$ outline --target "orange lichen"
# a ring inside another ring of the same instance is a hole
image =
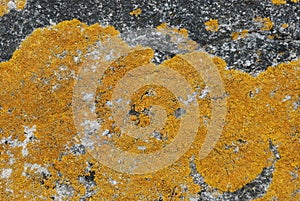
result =
[[[285,23],[284,24],[283,23],[281,27],[284,29],[288,28],[289,26],[289,24]]]
[[[288,2],[285,0],[272,0],[272,3],[276,5],[280,5],[285,4]],[[299,0],[289,0],[290,2],[295,3],[299,2]]]
[[[205,27],[206,25],[205,29],[208,31],[215,32],[217,32],[219,28],[217,27],[219,27],[218,20],[216,19],[210,19],[209,21],[205,22]]]
[[[285,1],[287,0],[272,0],[272,3],[276,5],[280,5],[288,3]]]
[[[14,147],[7,143],[1,143],[0,148],[1,153],[0,170],[12,168],[10,179],[0,178],[0,197],[5,200],[27,200],[42,199],[49,200],[53,196],[59,196],[55,189],[59,185],[71,186],[74,194],[70,197],[62,197],[63,200],[78,200],[87,190],[77,177],[89,176],[94,171],[96,185],[91,200],[155,200],[161,196],[164,200],[188,200],[202,189],[193,183],[190,173],[189,162],[193,156],[199,173],[204,176],[206,182],[221,191],[234,191],[254,179],[265,167],[270,165],[273,156],[269,148],[269,139],[278,146],[281,159],[277,161],[271,186],[262,200],[270,200],[276,195],[279,200],[299,200],[299,194],[294,193],[299,187],[299,178],[293,179],[289,172],[295,172],[300,165],[299,146],[299,96],[300,60],[295,61],[275,67],[270,67],[255,78],[246,73],[234,70],[225,70],[226,62],[217,57],[212,58],[224,82],[227,96],[227,117],[223,133],[216,146],[208,156],[201,161],[197,157],[207,131],[206,123],[211,117],[211,101],[209,96],[197,99],[200,111],[199,127],[197,136],[189,150],[174,164],[151,174],[133,175],[118,172],[104,166],[88,154],[75,155],[70,152],[70,147],[75,145],[76,130],[73,123],[72,104],[73,87],[81,65],[87,59],[86,55],[98,41],[105,41],[108,35],[115,36],[119,33],[112,27],[104,28],[97,24],[88,26],[76,20],[62,22],[55,26],[36,30],[22,42],[20,49],[15,52],[11,60],[0,64],[0,131],[1,139],[8,139],[23,143],[26,138],[24,131],[24,126],[31,128],[35,126],[34,139],[27,144],[28,156],[22,157],[22,147]],[[137,146],[146,146],[145,152],[153,152],[167,144],[175,137],[180,121],[174,117],[174,111],[178,106],[178,101],[171,92],[160,86],[149,85],[137,90],[131,99],[136,111],[143,115],[131,118],[140,128],[149,124],[149,116],[142,112],[154,104],[158,104],[165,108],[168,115],[165,127],[161,131],[163,140],[151,139],[147,142],[121,134],[120,128],[112,126],[114,121],[109,118],[111,111],[104,103],[111,98],[111,89],[125,73],[136,67],[151,62],[154,50],[137,48],[133,49],[131,53],[112,62],[113,70],[109,67],[99,83],[98,92],[103,95],[97,101],[97,114],[104,119],[103,126],[117,134],[110,139],[121,149],[138,153]],[[179,55],[163,63],[163,65],[180,73],[195,91],[205,88],[206,84],[193,66]],[[36,171],[38,167],[48,170],[49,175]],[[156,96],[144,96],[151,92]],[[92,165],[87,172],[88,163]],[[186,190],[181,190],[183,184]]]
[[[142,9],[138,8],[130,12],[130,15],[133,16],[137,17],[142,13]]]
[[[233,40],[237,40],[239,36],[239,32],[233,32],[232,34],[232,38]]]
[[[240,39],[238,38],[243,38],[247,37],[248,33],[248,31],[249,30],[246,29],[242,30],[242,32],[233,32],[232,35],[232,39],[235,40]]]
[[[8,0],[1,0],[0,3],[0,16],[4,16],[3,15],[8,13],[10,9],[13,9],[15,6],[15,9],[21,10],[19,9],[24,9],[26,2],[26,0],[16,0],[12,1]],[[12,8],[10,8],[11,6]]]
[[[249,30],[245,29],[241,32],[241,37],[244,38],[248,35],[248,31]]]
[[[254,19],[256,21],[260,23],[262,23],[262,27],[259,29],[263,31],[268,31],[272,29],[273,27],[273,23],[269,17],[265,18],[258,17]]]

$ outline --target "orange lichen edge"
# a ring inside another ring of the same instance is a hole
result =
[[[138,8],[130,12],[130,15],[133,16],[137,17],[142,13],[142,9],[140,8]]]
[[[1,0],[0,5],[0,17],[3,16],[3,15],[8,13],[10,8],[9,7],[9,1],[11,0]],[[11,6],[15,6],[17,7],[15,8],[19,10],[24,9],[26,2],[26,0],[17,0],[13,1],[14,3],[15,4]]]
[[[103,166],[88,154],[72,155],[69,150],[75,143],[76,130],[73,124],[72,111],[72,94],[76,76],[81,65],[86,60],[85,56],[97,41],[105,40],[109,35],[115,36],[119,33],[112,27],[103,28],[98,24],[88,26],[76,20],[63,22],[51,27],[36,30],[22,42],[20,49],[15,52],[11,60],[0,64],[0,114],[1,156],[0,169],[2,173],[0,180],[0,196],[5,200],[34,200],[38,194],[40,200],[60,196],[55,189],[61,183],[73,189],[72,197],[61,195],[61,199],[78,200],[88,189],[78,180],[78,176],[88,176],[87,167],[91,163],[90,171],[95,173],[95,193],[92,200],[153,200],[161,197],[165,200],[187,200],[202,189],[195,185],[190,176],[189,161],[194,155],[197,168],[208,184],[222,191],[234,191],[254,179],[265,167],[270,165],[272,156],[269,146],[268,139],[278,146],[281,159],[277,161],[272,183],[263,200],[272,200],[275,196],[279,200],[299,200],[299,194],[295,193],[299,186],[299,178],[293,178],[290,172],[297,173],[300,165],[300,157],[298,153],[300,149],[299,136],[299,96],[300,60],[282,64],[276,67],[270,67],[255,78],[246,73],[234,70],[225,70],[226,62],[217,57],[212,58],[224,81],[224,86],[228,96],[227,105],[228,111],[223,133],[214,150],[204,160],[199,160],[197,157],[207,129],[206,123],[210,118],[210,95],[197,99],[201,111],[198,134],[191,148],[174,164],[155,173],[144,175],[130,175],[118,172]],[[130,54],[113,62],[114,74],[108,70],[98,91],[106,92],[108,99],[110,95],[109,85],[118,82],[119,77],[132,68],[151,61],[153,49],[136,49]],[[133,98],[138,111],[154,103],[163,103],[168,113],[172,113],[173,109],[177,107],[177,103],[172,94],[159,86],[154,87],[162,99],[137,98],[152,86],[147,86],[139,90]],[[163,64],[181,73],[195,90],[204,89],[205,83],[193,67],[178,55]],[[23,146],[12,146],[8,141],[14,140],[21,143],[25,142],[24,125],[35,130],[33,140],[27,143],[28,154],[23,156]],[[173,124],[167,124],[163,134],[171,137],[167,141],[155,142],[158,147],[175,137],[178,121],[169,114],[168,121]],[[131,137],[122,137],[122,139],[114,138],[120,147],[132,151],[133,143]],[[44,175],[34,167],[46,168],[50,175]],[[141,127],[148,124],[147,117],[143,117]],[[149,147],[150,152],[155,150],[150,144],[136,142]],[[11,168],[11,174],[4,176],[3,171]],[[105,121],[105,126],[109,127],[112,121]],[[106,108],[97,107],[99,113]],[[100,98],[99,107],[105,101]],[[105,119],[109,114],[103,113]]]
[[[209,21],[205,22],[205,26],[206,26],[205,28],[207,31],[216,32],[218,31],[218,25],[219,27],[218,22],[218,20],[216,19],[210,19]]]
[[[179,28],[169,27],[167,23],[163,23],[157,27],[157,31],[161,32],[166,35],[170,36],[170,41],[175,43],[179,43],[178,45],[178,49],[193,51],[193,50],[197,49],[198,45],[195,41],[189,39],[188,36],[188,30],[184,28],[178,29]],[[183,39],[185,40],[182,40]]]
[[[168,33],[179,34],[186,38],[188,37],[188,30],[184,28],[179,29],[177,28],[173,28],[169,27],[167,23],[163,23],[157,27],[157,30],[162,31],[165,33]]]

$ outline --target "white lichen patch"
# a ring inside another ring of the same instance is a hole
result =
[[[12,170],[11,168],[4,168],[6,169],[2,169],[1,179],[2,178],[3,179],[7,179],[11,176]]]
[[[285,97],[282,101],[283,102],[287,102],[285,101],[291,100],[291,96],[288,95],[286,96]]]
[[[21,145],[23,147],[22,152],[23,157],[27,156],[28,154],[27,144],[30,142],[33,142],[35,138],[34,135],[35,130],[36,132],[36,125],[32,126],[34,127],[29,128],[28,126],[24,126],[24,134],[26,137],[26,138]]]
[[[84,126],[84,130],[85,134],[92,134],[96,132],[96,130],[97,132],[100,126],[99,122],[95,121],[86,120],[80,125],[83,126]]]
[[[145,151],[146,150],[146,146],[138,146],[137,149],[141,151]]]
[[[23,172],[22,173],[23,176],[28,176],[31,174],[27,171],[36,171],[33,173],[38,174],[50,175],[50,174],[49,170],[45,167],[42,166],[38,164],[25,163]]]
[[[60,88],[61,84],[54,84],[56,85],[52,85],[52,93],[56,91],[56,90]]]
[[[205,87],[201,92],[199,96],[200,99],[202,99],[206,97],[209,93],[210,92],[208,86],[205,86]]]
[[[110,138],[109,134],[111,132],[107,129],[106,129],[102,132],[102,136],[109,136]]]
[[[57,195],[55,197],[54,195],[55,199],[55,200],[60,201],[67,200],[69,200],[65,198],[69,197],[69,198],[74,196],[75,191],[73,187],[66,184],[59,184],[57,181],[56,186],[56,191]]]
[[[198,201],[200,199],[198,195],[192,195],[189,197],[189,201]]]
[[[113,106],[113,102],[111,101],[107,101],[106,104],[107,106],[112,107]]]
[[[117,181],[115,180],[109,180],[109,181],[112,185],[116,185],[117,183]]]
[[[178,97],[178,100],[182,103],[187,107],[192,103],[194,103],[196,106],[197,102],[197,97],[199,93],[197,90],[196,92],[193,92],[190,96],[189,94],[186,98],[180,97]]]
[[[80,63],[80,59],[82,54],[82,51],[81,50],[77,50],[77,54],[78,52],[77,56],[74,56],[73,59],[76,64],[79,64]]]
[[[93,93],[89,93],[83,92],[82,95],[82,100],[86,102],[89,102],[93,100],[95,95]]]
[[[294,106],[294,110],[297,110],[300,105],[300,99],[298,102],[294,102],[293,104]]]
[[[7,5],[9,10],[16,10],[17,8],[16,3],[13,1],[9,1]]]
[[[24,126],[24,130],[25,140],[22,142],[21,142],[16,139],[12,140],[12,136],[6,137],[8,138],[3,137],[0,142],[0,144],[7,144],[11,146],[12,147],[22,147],[22,156],[25,157],[29,154],[27,147],[27,146],[30,142],[34,143],[34,141],[37,141],[34,135],[34,132],[36,132],[36,125],[35,125],[31,127],[31,128],[27,126]]]

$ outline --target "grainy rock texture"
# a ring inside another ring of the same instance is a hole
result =
[[[296,2],[288,2],[285,4],[275,5],[269,0],[256,1],[252,0],[241,1],[237,0],[224,1],[202,0],[197,1],[171,0],[166,1],[146,0],[95,1],[44,1],[28,0],[25,9],[20,11],[12,11],[8,14],[0,18],[0,47],[3,51],[0,52],[0,61],[7,61],[18,47],[21,41],[36,28],[75,18],[89,24],[99,23],[105,25],[109,24],[112,25],[121,32],[132,29],[150,27],[156,27],[165,22],[172,26],[188,29],[191,38],[197,42],[207,51],[222,58],[226,61],[228,68],[240,69],[247,72],[256,73],[270,66],[296,59],[300,54],[300,4]],[[211,19],[218,19],[218,31],[214,32],[206,30],[205,23]],[[270,19],[270,26],[264,27],[264,21],[254,20],[260,17],[262,19],[266,18]],[[138,8],[143,11],[138,15],[130,15],[131,11]],[[244,30],[247,30],[247,34],[241,38],[235,37]]]

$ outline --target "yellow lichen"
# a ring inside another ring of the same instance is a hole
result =
[[[248,33],[248,31],[249,30],[245,29],[241,32],[233,32],[232,35],[232,39],[235,40],[240,39],[238,38],[243,38],[247,37]]]
[[[245,29],[241,32],[241,37],[244,38],[248,35],[248,31],[249,30]]]
[[[4,16],[3,15],[8,13],[10,8],[9,7],[10,5],[8,4],[11,4],[17,8],[15,9],[21,10],[19,9],[24,9],[26,2],[26,0],[17,0],[13,1],[7,0],[1,0],[0,3],[0,16]],[[13,4],[11,3],[14,2]]]
[[[287,1],[285,0],[272,0],[272,3],[276,5],[282,5],[287,3]],[[288,0],[293,3],[297,3],[300,1],[298,0]]]
[[[237,40],[239,37],[239,32],[233,32],[232,35],[231,35],[233,40]]]
[[[273,27],[273,23],[269,17],[265,18],[258,17],[254,19],[256,21],[260,23],[262,23],[262,27],[259,29],[263,31],[268,31],[272,29]]]
[[[272,3],[276,5],[280,5],[288,3],[285,1],[287,0],[272,0]]]
[[[138,8],[130,12],[130,15],[133,16],[137,17],[142,13],[142,9]]]
[[[35,200],[37,195],[46,200],[57,194],[55,187],[60,184],[70,185],[74,190],[74,196],[62,199],[77,200],[86,192],[85,186],[79,181],[78,177],[91,175],[86,170],[88,163],[93,164],[89,171],[95,173],[95,192],[91,200],[155,200],[161,196],[165,200],[188,200],[200,191],[201,187],[194,184],[190,174],[189,162],[193,156],[199,173],[204,176],[206,182],[221,191],[234,191],[253,180],[265,167],[270,165],[273,156],[269,148],[269,139],[278,146],[281,159],[277,161],[271,185],[262,200],[270,200],[276,195],[278,200],[299,200],[299,194],[293,194],[299,187],[299,178],[295,179],[291,178],[290,172],[295,172],[300,165],[300,156],[296,153],[300,150],[299,135],[299,106],[295,106],[299,99],[300,59],[274,67],[270,67],[255,78],[246,73],[234,70],[225,70],[226,64],[221,58],[215,57],[213,59],[223,80],[227,96],[227,116],[223,133],[214,150],[205,158],[200,161],[197,157],[207,131],[207,127],[204,120],[209,120],[211,116],[211,103],[209,95],[201,99],[197,99],[200,111],[199,127],[197,136],[189,150],[174,164],[157,172],[145,175],[132,175],[118,172],[104,166],[88,154],[74,155],[69,152],[70,148],[76,144],[76,130],[73,122],[72,103],[73,87],[80,67],[87,59],[86,55],[97,41],[105,41],[108,35],[115,36],[119,33],[112,27],[104,28],[97,24],[88,26],[76,20],[62,22],[55,26],[36,30],[22,42],[20,49],[15,52],[11,60],[0,64],[0,117],[1,139],[11,137],[12,140],[24,141],[24,126],[36,127],[34,134],[36,141],[28,144],[28,156],[22,157],[22,147],[14,147],[4,143],[0,146],[1,155],[0,168],[12,168],[10,179],[0,178],[0,195],[3,200]],[[140,112],[154,104],[158,104],[165,108],[168,115],[165,127],[161,131],[163,137],[168,137],[161,141],[150,139],[148,143],[128,136],[114,136],[109,140],[114,141],[119,148],[138,153],[137,146],[145,146],[147,152],[153,152],[167,144],[175,137],[180,121],[173,114],[179,103],[171,92],[160,86],[149,85],[137,90],[131,99],[136,111]],[[120,128],[112,127],[114,121],[110,119],[110,110],[104,103],[111,98],[111,88],[131,69],[150,62],[153,55],[153,50],[136,48],[131,53],[112,62],[113,70],[107,70],[99,85],[98,92],[103,95],[97,101],[97,114],[104,119],[103,126],[117,133],[121,133]],[[163,65],[181,74],[194,90],[203,89],[206,85],[193,66],[179,55],[163,63]],[[47,169],[51,175],[47,177],[29,167],[24,171],[25,164],[36,164]],[[149,123],[149,117],[145,114],[139,117],[140,122],[136,122],[137,116],[131,119],[141,128]],[[151,90],[156,92],[156,96],[142,96]],[[182,184],[187,187],[184,192],[181,188]],[[16,160],[10,165],[11,157]],[[238,152],[234,151],[238,146]]]
[[[215,32],[217,32],[219,28],[217,27],[219,26],[218,21],[217,19],[210,19],[209,21],[205,22],[205,27],[206,25],[205,29],[208,31]]]
[[[281,27],[284,29],[288,28],[289,26],[289,24],[285,23],[284,24],[283,23]]]

